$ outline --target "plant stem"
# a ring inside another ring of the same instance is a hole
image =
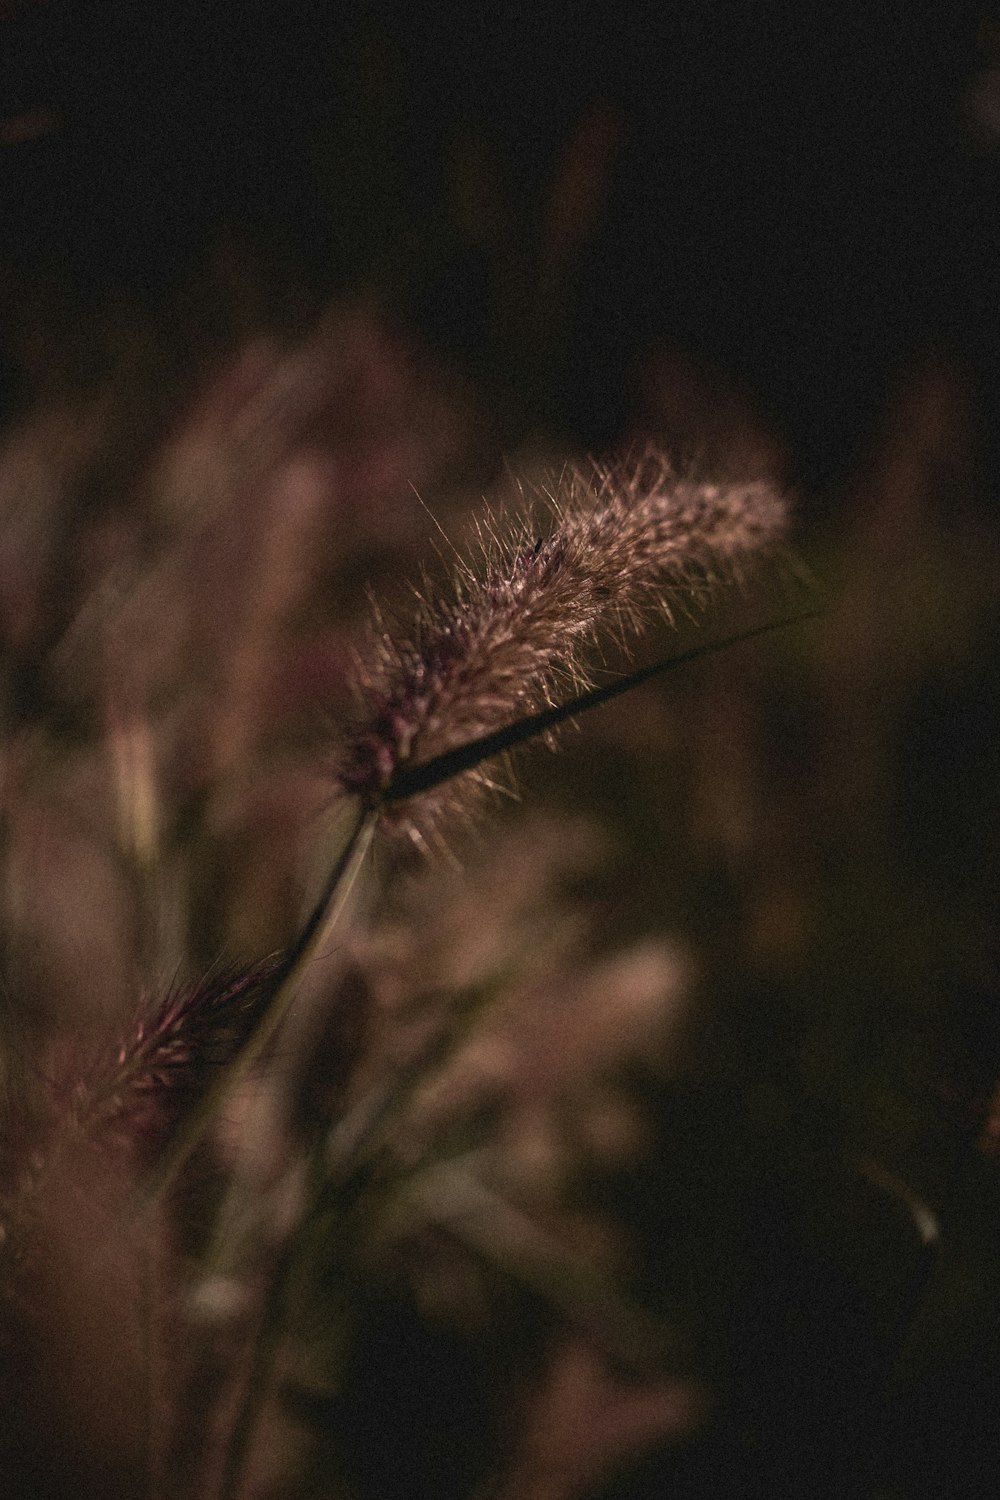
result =
[[[272,1273],[267,1296],[256,1331],[243,1393],[226,1450],[218,1500],[237,1500],[249,1458],[255,1429],[266,1400],[275,1357],[279,1348],[289,1289],[312,1224],[312,1214],[319,1202],[324,1188],[325,1144],[324,1139],[311,1154],[305,1203],[298,1222],[287,1238]]]
[[[344,846],[304,924],[269,982],[274,990],[264,1014],[242,1048],[192,1114],[173,1146],[169,1149],[147,1185],[144,1194],[150,1201],[159,1198],[174,1182],[205,1133],[221,1101],[260,1057],[286,1016],[297,993],[299,976],[308,959],[321,948],[342,914],[369,847],[377,819],[377,810],[361,807]]]
[[[297,1252],[298,1235],[293,1235],[284,1248],[274,1272],[271,1284],[254,1337],[251,1358],[243,1393],[226,1450],[223,1470],[218,1491],[218,1500],[237,1500],[250,1453],[254,1433],[267,1396],[274,1359],[280,1343],[287,1291]]]

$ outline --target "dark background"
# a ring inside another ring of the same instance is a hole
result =
[[[808,488],[848,473],[893,375],[928,349],[959,364],[988,409],[996,384],[998,157],[992,65],[1000,56],[997,27],[982,4],[964,0],[806,6],[795,0],[681,0],[659,5],[325,3],[269,4],[69,4],[38,0],[0,8],[0,94],[6,144],[0,150],[1,243],[8,322],[22,320],[25,277],[67,326],[102,297],[154,303],[186,279],[219,243],[251,247],[270,277],[303,288],[306,299],[362,290],[470,370],[512,410],[511,428],[539,421],[594,447],[611,442],[634,414],[648,350],[666,344],[744,381],[787,440]],[[544,260],[545,212],[566,143],[589,116],[607,149],[599,202],[563,276],[572,289],[557,336],[530,355],[530,337],[498,337],[496,324],[513,323],[517,272]],[[5,355],[7,402],[23,396],[25,379],[17,351]]]

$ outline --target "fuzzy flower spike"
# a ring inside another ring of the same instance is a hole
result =
[[[70,1103],[70,1119],[87,1134],[113,1134],[142,1145],[146,1155],[154,1158],[245,1046],[271,1002],[283,966],[272,958],[243,971],[221,971],[197,983],[173,987],[151,1013],[139,1013],[130,1031],[111,1056],[99,1060],[88,1077],[78,1084]]]
[[[450,595],[425,597],[413,635],[401,641],[379,628],[359,669],[362,720],[337,768],[342,786],[370,808],[385,808],[400,798],[402,781],[416,768],[590,687],[590,652],[603,631],[625,640],[652,611],[694,598],[707,581],[732,575],[749,556],[772,551],[785,535],[788,508],[769,482],[697,483],[676,478],[660,456],[651,453],[627,469],[572,472],[556,494],[549,496],[554,525],[546,537],[523,524],[506,536],[493,527],[484,539],[482,568],[461,567]],[[446,784],[421,803],[419,823],[407,809],[407,829],[416,839],[444,806],[464,798],[467,777],[460,791]]]

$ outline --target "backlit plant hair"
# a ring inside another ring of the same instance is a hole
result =
[[[179,1124],[205,1094],[252,1034],[270,1000],[280,965],[274,958],[242,971],[223,971],[169,990],[149,1016],[141,1012],[114,1054],[77,1086],[70,1111],[79,1128],[88,1133],[120,1136],[141,1149],[143,1157],[154,1158],[168,1144]]]
[[[401,637],[377,617],[357,666],[358,724],[335,759],[336,780],[357,806],[349,834],[302,928],[279,959],[244,979],[202,983],[167,997],[124,1045],[82,1113],[102,1125],[169,1115],[166,1150],[154,1172],[154,1192],[172,1181],[212,1118],[220,1098],[263,1052],[294,1000],[306,961],[335,924],[377,826],[401,829],[422,846],[446,813],[463,812],[490,781],[480,770],[485,762],[672,667],[815,613],[815,607],[694,647],[594,686],[593,673],[602,640],[611,637],[624,647],[653,613],[693,612],[756,559],[781,549],[789,523],[786,502],[769,481],[705,483],[675,477],[662,455],[650,452],[625,467],[571,471],[542,497],[547,523],[528,516],[505,522],[492,518],[480,529],[480,565],[457,562],[450,592],[425,587],[413,631]],[[189,1087],[189,1071],[203,1051],[193,1043],[202,1032],[213,1038],[213,1067]],[[157,1104],[161,1090],[174,1102]]]
[[[588,706],[596,648],[607,634],[625,643],[653,611],[690,610],[718,580],[734,576],[752,556],[774,551],[784,538],[788,520],[786,502],[769,482],[701,483],[676,478],[662,456],[651,452],[627,467],[571,471],[546,499],[549,514],[544,528],[522,519],[507,527],[493,522],[481,532],[481,566],[459,565],[450,594],[426,589],[412,633],[402,637],[378,620],[358,668],[360,723],[338,760],[340,785],[421,840],[442,812],[468,802],[475,783],[452,784],[459,773]],[[393,805],[423,793],[418,806],[397,811]],[[475,745],[484,753],[462,755],[462,747]],[[432,764],[443,774],[430,777],[425,769]]]

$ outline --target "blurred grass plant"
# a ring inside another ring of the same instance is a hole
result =
[[[302,324],[301,263],[285,224],[255,260],[230,236],[156,329],[143,313],[80,322],[70,293],[7,287],[4,350],[36,397],[0,444],[0,933],[0,1253],[0,1489],[19,1496],[501,1497],[506,1500],[885,1496],[979,1495],[995,1451],[998,1111],[996,529],[976,508],[969,392],[943,364],[915,370],[890,406],[874,459],[811,542],[839,600],[822,625],[709,659],[662,694],[648,678],[619,713],[593,712],[558,760],[535,760],[527,808],[477,840],[466,828],[503,753],[631,686],[641,672],[597,673],[634,625],[661,641],[660,603],[731,635],[754,628],[730,543],[767,540],[781,522],[771,486],[744,478],[782,472],[781,446],[730,384],[668,346],[616,358],[584,341],[606,205],[615,203],[636,120],[618,104],[555,90],[562,139],[516,158],[476,109],[437,147],[406,108],[405,58],[372,22],[337,76],[314,141],[324,283],[426,320],[474,365],[491,410],[367,314],[336,311],[299,336],[258,335],[262,323]],[[537,480],[530,448],[513,460],[534,502],[468,508],[495,461],[535,421],[574,428],[590,399],[589,431],[615,432],[634,403],[670,452],[700,458],[673,476],[655,459]],[[429,524],[412,491],[428,496],[448,542],[421,582],[415,623],[398,581],[419,575]],[[378,829],[337,925],[327,922],[343,848]],[[913,1226],[933,1224],[932,1203],[946,1230],[930,1284]],[[786,613],[785,574],[764,580],[765,619]],[[391,624],[369,631],[364,578]],[[831,418],[820,358],[813,414]],[[712,286],[696,234],[697,287]]]
[[[684,1002],[686,959],[652,938],[612,956],[592,950],[554,888],[593,834],[566,821],[531,825],[482,869],[479,905],[454,925],[464,882],[422,898],[395,836],[451,848],[496,756],[677,663],[673,656],[595,683],[595,668],[656,617],[690,616],[703,637],[684,660],[762,626],[704,639],[714,603],[784,546],[786,507],[767,481],[705,483],[673,474],[655,452],[609,468],[567,469],[524,516],[488,515],[477,562],[446,555],[421,584],[416,628],[361,630],[356,567],[408,550],[419,505],[399,506],[401,480],[441,485],[462,461],[458,429],[433,416],[434,393],[369,323],[337,316],[286,349],[260,340],[224,366],[183,412],[109,463],[113,399],[29,414],[9,437],[0,464],[5,556],[0,560],[5,724],[4,888],[9,1022],[5,1031],[4,1244],[8,1298],[16,1319],[10,1370],[45,1353],[37,1388],[18,1393],[26,1427],[56,1363],[68,1413],[53,1441],[52,1484],[65,1464],[85,1492],[119,1482],[157,1496],[263,1494],[268,1462],[310,1465],[289,1410],[312,1411],[351,1448],[338,1414],[381,1297],[412,1299],[430,1328],[487,1327],[514,1387],[564,1327],[567,1369],[600,1383],[605,1360],[648,1372],[608,1449],[687,1428],[702,1398],[671,1372],[669,1332],[629,1292],[625,1245],[581,1187],[635,1149],[643,1131],[619,1070],[647,1054]],[[306,919],[295,914],[309,823],[326,870]],[[101,1421],[64,1382],[91,1356],[100,1362]],[[496,1334],[495,1308],[522,1305],[521,1356]],[[365,1492],[347,1448],[322,1493]],[[75,1289],[75,1315],[58,1321],[53,1281]],[[494,1440],[477,1455],[478,1484],[501,1460]],[[512,1419],[499,1396],[483,1432]],[[498,878],[519,895],[505,921]],[[112,1462],[98,1451],[117,1421]]]
[[[114,390],[26,415],[0,451],[5,991],[0,1052],[8,1473],[32,1494],[235,1496],[573,1496],[591,1492],[729,1494],[767,1469],[759,1431],[776,1423],[792,1493],[817,1493],[819,1467],[861,1485],[846,1446],[896,1355],[906,1301],[923,1276],[905,1180],[941,1202],[945,1145],[926,1150],[934,1065],[913,1032],[946,1016],[929,987],[944,972],[971,991],[986,970],[990,922],[973,872],[954,880],[931,925],[926,910],[948,882],[900,847],[893,788],[920,692],[942,696],[990,619],[990,594],[929,493],[956,421],[941,379],[911,391],[849,545],[831,543],[824,571],[846,573],[832,627],[775,634],[773,651],[716,649],[816,608],[785,552],[784,502],[768,479],[676,475],[655,451],[537,482],[479,513],[463,498],[485,457],[468,401],[363,315],[335,313],[299,340],[257,339],[122,450]],[[543,796],[482,835],[483,789],[512,785],[496,758],[629,690],[630,715],[594,712],[559,764],[532,763]],[[996,1083],[985,1048],[964,1086],[974,1136]],[[840,1182],[842,1159],[869,1154],[873,1199]],[[621,1476],[641,1449],[659,1452],[651,1490]],[[659,696],[653,678],[699,656],[703,671]],[[437,534],[408,484],[434,497]],[[918,1327],[914,1369],[936,1356]],[[373,621],[362,578],[385,600]],[[416,607],[397,579],[419,575]],[[837,1219],[856,1210],[856,1245]],[[643,631],[648,665],[629,659]]]

